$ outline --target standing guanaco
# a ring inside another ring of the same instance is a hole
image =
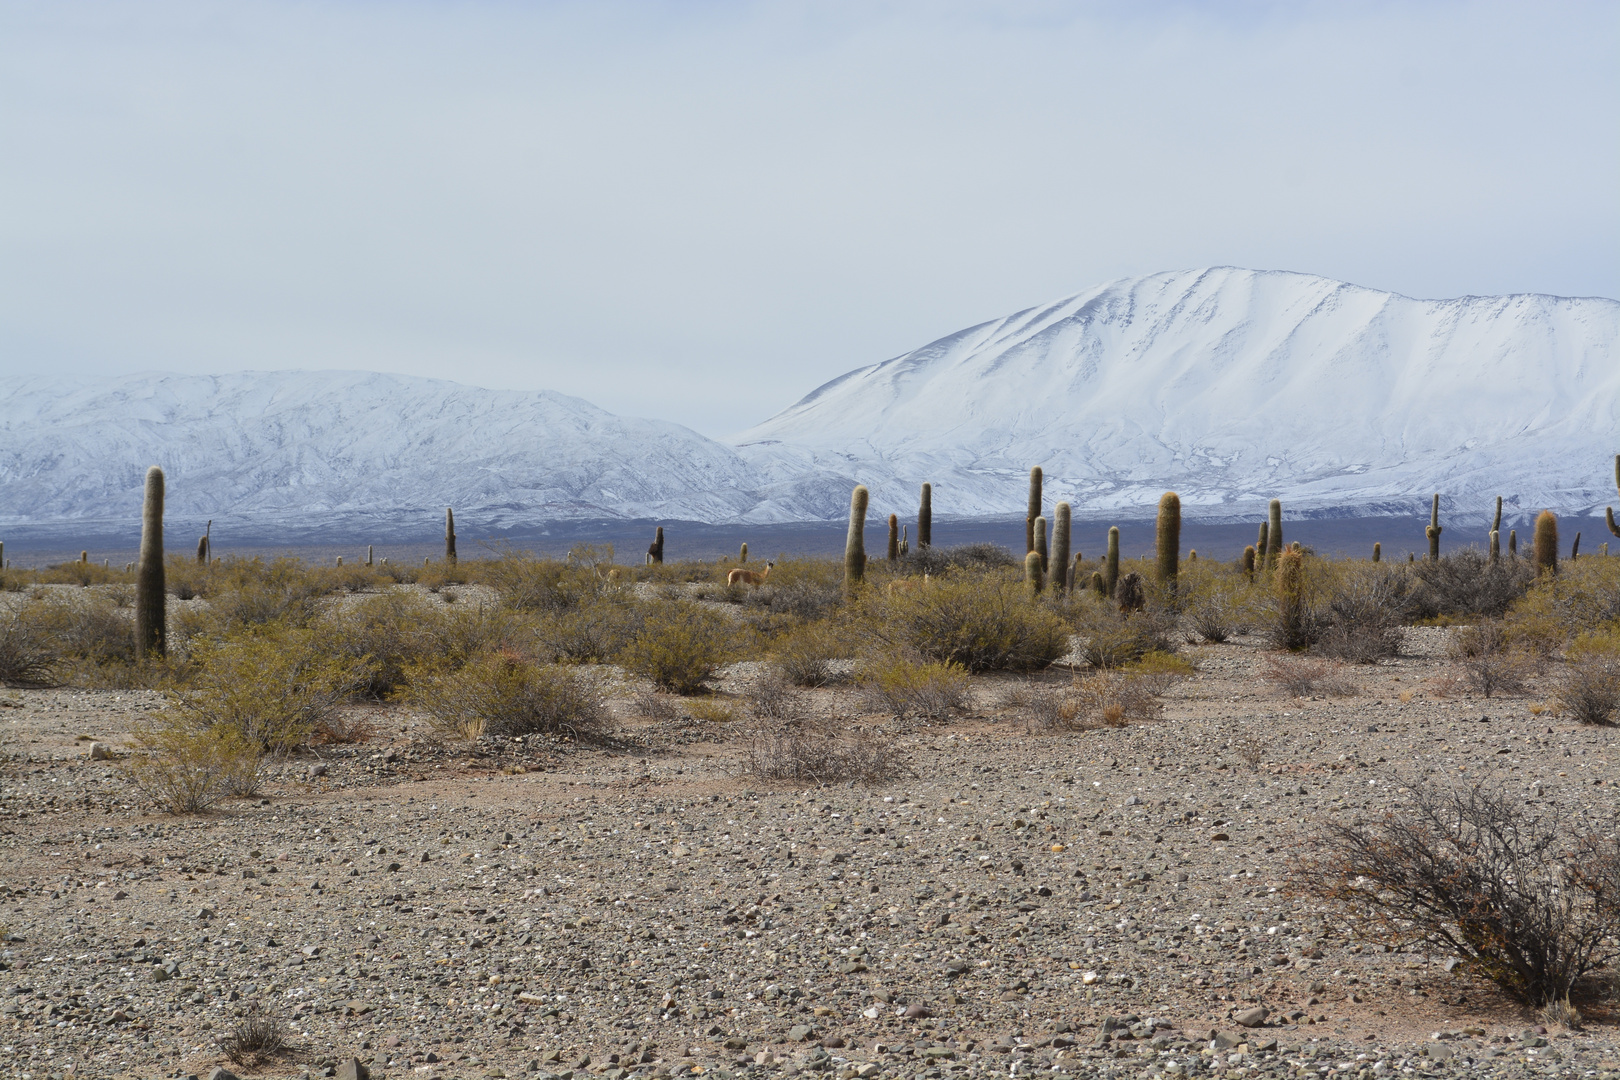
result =
[[[762,583],[774,566],[774,562],[767,562],[763,571],[756,572],[740,568],[733,569],[728,573],[727,582],[728,586],[735,586],[744,584],[757,586]]]

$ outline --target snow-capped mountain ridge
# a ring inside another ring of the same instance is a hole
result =
[[[842,518],[854,483],[871,487],[873,515],[914,513],[919,483],[932,482],[939,517],[1022,516],[1028,467],[1044,466],[1048,504],[1068,498],[1081,518],[1147,517],[1163,490],[1178,490],[1189,518],[1255,519],[1268,498],[1281,497],[1291,516],[1411,515],[1440,491],[1449,520],[1479,519],[1501,493],[1512,511],[1586,512],[1616,502],[1611,469],[1620,434],[1620,301],[1530,295],[1422,301],[1302,274],[1216,268],[1125,279],[964,329],[880,364],[855,369],[817,388],[784,411],[723,445],[673,423],[616,417],[580,399],[549,392],[492,391],[435,380],[352,372],[253,372],[213,377],[154,374],[95,381],[41,377],[0,379],[0,528],[136,521],[144,467],[155,462],[168,470],[170,518],[235,520],[272,532],[377,534],[379,527],[423,529],[453,505],[460,520],[502,530],[557,520],[620,518],[764,523]]]

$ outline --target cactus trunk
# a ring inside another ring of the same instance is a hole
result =
[[[1310,644],[1306,630],[1304,614],[1305,571],[1303,553],[1290,549],[1279,554],[1275,579],[1282,644],[1288,649],[1298,649]]]
[[[1176,492],[1165,492],[1159,502],[1155,532],[1158,580],[1173,592],[1176,586],[1179,573],[1179,546],[1181,527],[1181,512],[1179,496]]]
[[[742,542],[740,546],[739,557],[739,562],[746,564],[748,557],[748,546],[746,542]]]
[[[845,555],[845,584],[847,592],[854,592],[863,581],[866,564],[864,541],[864,523],[869,500],[868,488],[859,484],[852,491]]]
[[[369,568],[374,565],[374,551],[372,545],[368,545],[367,552],[367,559],[366,564]]]
[[[1440,496],[1437,492],[1433,497],[1431,512],[1431,521],[1425,532],[1429,545],[1429,558],[1431,562],[1438,562],[1440,552],[1440,537],[1443,530],[1439,523]]]
[[[1517,544],[1516,529],[1510,529],[1509,534],[1509,553],[1511,558],[1516,560],[1517,556]]]
[[[1091,588],[1098,597],[1105,598],[1108,596],[1108,592],[1104,576],[1101,571],[1094,571],[1090,578]]]
[[[931,502],[931,483],[923,483],[921,488],[918,518],[918,536],[917,540],[919,549],[931,547],[931,525],[932,521]]]
[[[453,509],[447,508],[445,519],[445,560],[452,563],[457,560],[456,541],[454,526]]]
[[[1069,587],[1072,507],[1068,502],[1057,502],[1055,509],[1055,516],[1049,565],[1056,569],[1050,574],[1053,591],[1060,594],[1067,592]]]
[[[888,529],[887,560],[892,563],[897,562],[900,556],[900,549],[899,522],[896,514],[891,513],[888,518]]]
[[[1105,595],[1112,596],[1119,580],[1120,544],[1120,535],[1117,527],[1110,527],[1108,538],[1104,569]]]
[[[1047,533],[1047,522],[1044,516],[1037,516],[1034,525],[1034,553],[1039,556],[1043,575],[1049,571],[1049,551]]]
[[[662,526],[657,526],[655,533],[655,539],[649,547],[647,554],[647,565],[659,564],[663,563],[664,539],[664,534]]]
[[[146,472],[141,539],[138,560],[135,605],[136,651],[139,658],[162,657],[166,651],[166,600],[163,539],[162,535],[165,488],[164,472],[155,464]]]
[[[1253,545],[1246,546],[1242,554],[1242,567],[1245,574],[1252,580],[1255,569],[1255,560],[1256,550]]]
[[[1257,571],[1263,572],[1265,568],[1269,526],[1267,522],[1262,522],[1258,528],[1256,547],[1257,557]]]
[[[1498,530],[1493,529],[1489,535],[1489,562],[1494,565],[1499,561],[1500,555],[1500,534]]]
[[[1580,531],[1577,531],[1574,538],[1570,557],[1570,561],[1573,562],[1577,560],[1581,535]]]
[[[1538,573],[1556,573],[1558,558],[1557,549],[1558,537],[1556,516],[1550,510],[1544,510],[1536,517],[1533,539],[1533,557]]]
[[[1381,562],[1381,542],[1374,542],[1372,560],[1375,564]]]
[[[1026,518],[1026,553],[1036,550],[1035,543],[1035,520],[1041,515],[1042,501],[1042,486],[1043,474],[1041,466],[1036,466],[1031,469],[1029,476],[1027,513]]]
[[[1275,567],[1279,556],[1283,549],[1282,514],[1280,499],[1271,499],[1269,506],[1269,516],[1267,536],[1267,565],[1268,569]]]
[[[1031,551],[1026,555],[1025,564],[1025,582],[1027,591],[1032,598],[1039,596],[1043,589],[1044,584],[1040,553],[1036,551]]]

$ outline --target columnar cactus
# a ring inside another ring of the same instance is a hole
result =
[[[1489,532],[1500,532],[1503,500],[1501,496],[1496,496],[1495,501],[1495,507],[1493,521]]]
[[[1041,564],[1041,555],[1036,551],[1027,552],[1024,566],[1026,589],[1032,598],[1040,595],[1044,586],[1044,577]]]
[[[1440,537],[1443,530],[1439,523],[1438,515],[1440,502],[1440,495],[1436,492],[1433,497],[1431,512],[1431,521],[1425,532],[1429,545],[1429,560],[1436,563],[1439,559],[1439,553]]]
[[[1373,553],[1372,560],[1375,564],[1381,562],[1381,542],[1375,542],[1373,546]]]
[[[739,562],[746,564],[748,556],[748,546],[746,542],[742,542],[740,546],[739,558]]]
[[[901,528],[900,555],[904,557],[908,556],[910,548],[909,533],[909,524],[902,524]]]
[[[1090,584],[1093,591],[1099,598],[1106,598],[1109,594],[1104,576],[1101,571],[1094,571],[1090,578]]]
[[[899,522],[896,514],[892,513],[888,517],[888,529],[887,560],[892,563],[897,562],[900,557],[900,547]]]
[[[81,550],[80,562],[83,566],[88,564],[88,554],[87,550]]]
[[[1606,524],[1611,533],[1620,537],[1620,524],[1617,524],[1614,514],[1613,508],[1606,507]],[[1615,476],[1617,489],[1620,489],[1620,454],[1615,457]]]
[[[1533,557],[1538,573],[1556,573],[1558,558],[1557,551],[1558,537],[1556,516],[1549,510],[1544,510],[1536,517],[1533,539]]]
[[[1242,567],[1244,572],[1252,579],[1255,570],[1256,556],[1256,548],[1252,545],[1246,546],[1242,554]]]
[[[1255,547],[1257,554],[1257,564],[1256,569],[1262,572],[1264,571],[1268,546],[1268,535],[1269,527],[1268,523],[1263,521],[1258,527],[1257,540]]]
[[[1156,526],[1157,577],[1160,583],[1174,591],[1179,573],[1179,545],[1181,526],[1181,510],[1178,493],[1166,491],[1159,502]]]
[[[919,549],[931,547],[931,483],[922,483],[921,488],[918,518],[918,545]]]
[[[139,658],[160,657],[166,653],[166,598],[163,541],[163,521],[165,482],[163,471],[155,464],[146,472],[141,539],[138,560],[135,603],[136,652]]]
[[[655,533],[655,539],[649,546],[646,558],[647,565],[661,564],[663,560],[664,544],[664,532],[662,526],[657,526]]]
[[[1517,546],[1516,529],[1509,530],[1509,548],[1510,558],[1516,560],[1517,556]]]
[[[846,591],[854,592],[863,581],[866,564],[866,557],[864,545],[864,523],[869,500],[869,491],[864,485],[857,485],[852,492],[845,555],[845,579]]]
[[[1500,555],[1500,535],[1499,530],[1494,529],[1489,532],[1489,562],[1494,565],[1499,561]]]
[[[205,564],[208,562],[207,543],[207,537],[199,537],[196,552],[196,559],[199,564]]]
[[[447,508],[445,519],[445,560],[452,563],[457,560],[456,543],[456,538],[454,527],[453,509]]]
[[[367,554],[366,565],[371,568],[374,564],[374,551],[372,545],[368,545]]]
[[[1035,519],[1041,515],[1042,505],[1042,486],[1043,474],[1041,466],[1036,466],[1031,469],[1029,476],[1027,512],[1026,517],[1026,552],[1035,551]]]
[[[1104,568],[1105,595],[1112,596],[1119,580],[1120,544],[1120,535],[1117,527],[1110,527],[1108,537]]]
[[[1060,595],[1067,592],[1069,586],[1070,564],[1071,526],[1072,507],[1067,501],[1060,501],[1056,505],[1049,565],[1053,568],[1050,574],[1052,590]]]
[[[1298,648],[1307,644],[1304,621],[1305,572],[1304,556],[1301,551],[1289,549],[1279,554],[1274,583],[1283,633],[1283,644],[1289,648]]]
[[[1572,544],[1572,549],[1570,557],[1571,562],[1577,561],[1581,534],[1578,530]]]
[[[1049,568],[1049,553],[1047,533],[1047,522],[1045,516],[1037,516],[1034,523],[1034,553],[1039,556],[1043,575],[1047,573]]]
[[[1269,506],[1269,517],[1267,537],[1267,568],[1275,567],[1278,557],[1283,550],[1282,511],[1280,499],[1271,499]]]

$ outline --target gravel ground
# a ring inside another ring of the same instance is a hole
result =
[[[1593,1005],[1584,1031],[1549,1028],[1490,989],[1447,973],[1443,957],[1378,951],[1327,932],[1314,905],[1284,889],[1291,846],[1320,822],[1390,806],[1403,778],[1483,780],[1561,814],[1613,806],[1613,733],[1533,713],[1541,697],[1470,699],[1437,680],[1444,630],[1413,630],[1401,660],[1355,671],[1356,697],[1289,701],[1259,678],[1259,641],[1185,648],[1201,673],[1172,691],[1162,721],[1085,733],[1033,736],[1009,698],[1024,679],[976,678],[974,715],[941,726],[892,729],[914,775],[881,787],[780,787],[743,776],[735,725],[635,718],[629,693],[615,702],[624,724],[612,742],[591,748],[547,739],[439,746],[418,718],[397,707],[367,707],[374,739],[285,762],[262,794],[198,819],[156,815],[134,806],[115,762],[88,760],[91,739],[117,749],[155,695],[58,690],[0,692],[0,729],[27,758],[6,774],[0,808],[0,1067],[27,1078],[204,1076],[226,1062],[219,1043],[252,1010],[277,1016],[289,1034],[289,1049],[244,1074],[449,1078],[709,1075],[946,1078],[1059,1072],[1083,1076],[1620,1075],[1614,1013]],[[818,712],[855,717],[862,706],[844,689],[810,694]]]

